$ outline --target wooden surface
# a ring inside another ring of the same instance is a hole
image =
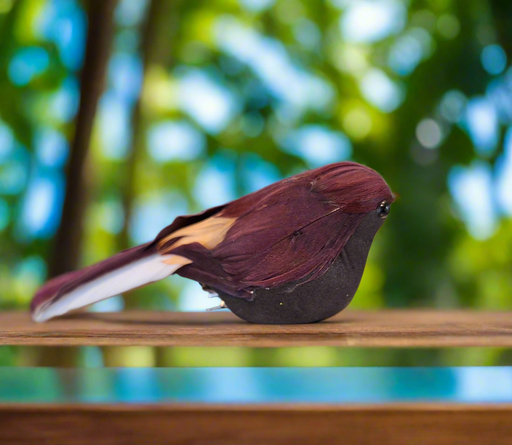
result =
[[[157,406],[101,405],[0,406],[0,441],[1,445],[45,443],[54,445],[109,444],[138,445],[142,444],[275,445],[315,444],[444,445],[503,445],[512,443],[512,405],[473,406],[469,405],[335,406],[275,406],[271,407],[223,406],[183,406],[170,404]]]
[[[40,324],[32,322],[26,312],[0,312],[0,345],[44,345],[59,346],[98,345],[206,346],[284,347],[295,346],[317,346],[321,345],[365,347],[460,347],[483,346],[512,347],[512,313],[504,312],[392,310],[382,311],[352,311],[348,310],[325,322],[305,325],[258,325],[244,322],[228,312],[208,313],[185,313],[132,311],[104,314],[77,314]]]

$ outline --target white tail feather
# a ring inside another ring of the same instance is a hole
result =
[[[100,301],[130,290],[162,279],[171,275],[184,264],[182,257],[176,256],[177,262],[173,264],[173,255],[163,255],[155,254],[131,263],[86,283],[59,297],[57,301],[50,301],[39,308],[32,315],[33,320],[37,322],[43,322],[57,316],[62,315],[68,312]]]

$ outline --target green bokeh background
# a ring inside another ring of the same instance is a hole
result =
[[[145,1],[120,0],[113,17],[115,32],[102,101],[122,81],[113,61],[128,57],[135,72],[144,73],[143,86],[123,103],[127,118],[121,125],[127,140],[120,153],[113,153],[103,127],[109,111],[97,112],[87,159],[87,201],[81,245],[81,264],[87,266],[139,241],[134,227],[145,223],[136,209],[167,208],[168,223],[183,210],[194,213],[203,209],[208,189],[218,190],[218,184],[201,181],[204,176],[227,185],[234,197],[252,191],[251,173],[260,171],[263,183],[322,164],[321,150],[300,151],[288,137],[301,128],[320,128],[344,146],[337,160],[350,159],[377,169],[400,196],[372,248],[361,286],[350,308],[365,309],[422,307],[506,310],[512,306],[512,221],[509,211],[497,202],[495,188],[511,121],[512,86],[509,62],[512,57],[512,2],[505,0],[393,0],[376,2],[404,12],[384,35],[360,40],[347,35],[342,24],[354,2],[341,0],[323,1],[152,0]],[[64,44],[55,35],[42,32],[44,20],[57,20],[51,10],[76,14],[53,33],[69,33],[72,51],[84,52],[79,33],[65,27],[86,26],[90,3],[42,0],[0,0],[0,121],[11,137],[10,151],[0,143],[0,309],[27,309],[33,292],[46,279],[53,252],[68,248],[54,243],[62,203],[53,200],[55,224],[30,231],[30,183],[42,168],[36,140],[43,129],[54,131],[71,143],[76,123],[76,114],[61,117],[59,95],[64,85],[78,83],[81,63],[66,60]],[[245,365],[306,365],[375,364],[376,351],[317,348],[279,350],[111,348],[60,349],[52,357],[43,350],[0,347],[0,365],[31,364],[146,366],[196,364]],[[273,89],[251,61],[235,57],[217,37],[218,29],[236,24],[280,54],[271,73],[278,78],[286,75],[283,60],[304,78],[297,93],[312,90],[305,105]],[[231,101],[232,110],[223,124],[213,131],[185,105],[179,91],[182,78],[189,72],[202,73]],[[482,192],[492,213],[492,228],[487,231],[472,230],[471,215],[450,185],[452,175],[475,168],[488,172],[492,185]],[[183,122],[204,140],[203,149],[192,155],[156,157],[150,146],[152,128],[166,122]],[[126,308],[178,310],[184,307],[186,281],[174,277],[124,296]],[[464,117],[469,102],[485,99],[496,112],[495,143],[481,148]],[[17,80],[12,61],[25,48],[40,48],[46,55],[46,65],[25,81]],[[383,351],[381,364],[443,363],[446,351]],[[363,86],[366,74],[379,73],[394,88],[387,104],[377,105]],[[506,350],[461,350],[471,364],[497,364],[506,361]],[[507,65],[490,73],[482,54],[490,46],[499,47]],[[422,146],[420,124],[427,119],[441,135],[433,146]],[[462,108],[447,114],[447,96],[455,94]],[[65,162],[51,171],[63,180],[58,190],[65,192]],[[392,63],[393,54],[404,62],[398,67]],[[142,5],[130,14],[129,2]],[[449,363],[461,363],[465,360],[451,357]],[[142,55],[143,42],[150,51]]]

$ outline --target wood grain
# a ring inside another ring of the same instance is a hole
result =
[[[91,444],[147,444],[272,445],[317,444],[442,445],[503,445],[512,443],[512,405],[493,405],[481,406],[459,405],[333,406],[189,406],[171,404],[154,406],[98,405],[0,406],[0,441],[1,445],[44,443],[74,445]]]
[[[348,310],[324,322],[305,325],[261,325],[246,323],[229,312],[209,313],[189,313],[132,311],[98,314],[88,313],[76,314],[41,324],[32,322],[26,312],[0,312],[0,345],[76,346],[91,345],[201,346],[287,347],[294,346],[393,347],[474,347],[479,346],[512,347],[512,313],[506,312],[396,310],[372,311],[352,311]]]

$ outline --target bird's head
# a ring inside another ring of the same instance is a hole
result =
[[[342,162],[322,167],[312,171],[311,189],[346,213],[367,213],[375,210],[380,218],[386,218],[396,197],[380,174],[368,167],[352,162]]]

